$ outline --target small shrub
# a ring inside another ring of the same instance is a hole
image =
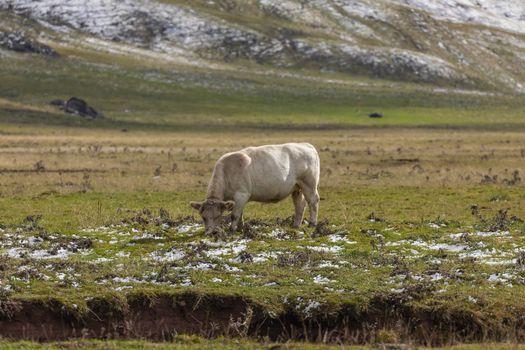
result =
[[[388,344],[397,343],[399,342],[399,336],[396,331],[389,329],[382,329],[377,332],[376,337],[376,342],[379,343],[384,343]]]

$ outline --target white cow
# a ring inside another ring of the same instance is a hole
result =
[[[206,199],[202,202],[191,202],[190,205],[201,213],[207,234],[215,232],[221,224],[221,218],[224,210],[232,210],[231,232],[235,232],[239,226],[243,224],[243,210],[248,201],[253,201],[268,203],[278,202],[292,194],[295,209],[295,214],[293,227],[299,227],[302,222],[305,207],[308,202],[310,213],[309,224],[313,226],[317,225],[317,220],[319,197],[318,190],[320,170],[320,163],[319,156],[314,146],[308,143],[287,143],[287,144],[250,147],[238,151],[225,154],[216,162],[208,188]]]

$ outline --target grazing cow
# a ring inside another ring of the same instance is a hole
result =
[[[306,143],[287,143],[287,144],[250,147],[223,155],[216,163],[208,187],[206,199],[202,202],[191,202],[190,205],[199,212],[203,219],[205,226],[206,234],[215,233],[220,226],[222,215],[225,210],[232,210],[231,232],[235,232],[243,223],[243,210],[248,201],[253,201],[268,203],[276,203],[291,195],[295,206],[295,214],[293,227],[299,227],[302,222],[305,207],[308,202],[310,214],[309,224],[314,227],[317,223],[319,197],[318,190],[320,170],[320,163],[319,156],[313,145]]]

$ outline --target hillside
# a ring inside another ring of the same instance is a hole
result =
[[[344,73],[344,75],[412,82],[468,89],[500,91],[511,93],[525,93],[525,5],[524,1],[466,0],[314,0],[310,1],[240,0],[193,1],[185,0],[98,0],[90,1],[74,0],[66,2],[55,0],[7,0],[0,3],[0,31],[7,33],[20,33],[68,55],[73,50],[84,50],[79,56],[86,58],[85,50],[94,50],[116,56],[145,57],[208,70],[222,69],[255,71],[286,70],[301,70]],[[5,51],[0,50],[5,60]]]

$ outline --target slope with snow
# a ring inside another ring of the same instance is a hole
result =
[[[2,12],[32,19],[62,35],[81,32],[112,43],[118,42],[189,59],[203,59],[216,62],[243,59],[284,67],[306,67],[392,79],[464,86],[478,86],[524,92],[525,78],[525,2],[520,0],[495,1],[491,0],[304,0],[199,1],[187,2],[174,0],[163,2],[151,0],[71,0],[66,2],[58,0],[4,0],[0,5]]]

